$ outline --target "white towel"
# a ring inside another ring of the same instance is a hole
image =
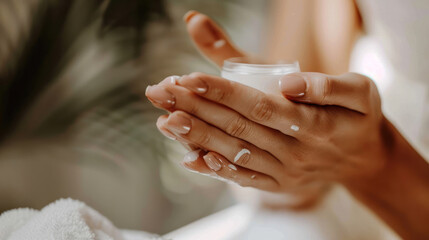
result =
[[[0,215],[0,240],[125,240],[121,233],[109,220],[93,209],[78,201],[70,199],[61,199],[50,204],[39,211],[31,209],[18,209],[7,211]]]

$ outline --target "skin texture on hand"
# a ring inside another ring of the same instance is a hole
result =
[[[247,54],[244,53],[235,46],[224,31],[211,19],[205,15],[195,11],[189,11],[184,17],[184,21],[186,22],[187,30],[191,38],[199,51],[211,61],[215,63],[217,66],[222,67],[224,60],[235,57],[243,57]]]
[[[425,223],[429,215],[429,184],[429,166],[382,115],[378,93],[372,82],[366,77],[356,74],[347,74],[339,76],[330,76],[314,73],[293,74],[282,79],[286,81],[288,77],[300,77],[305,80],[306,89],[304,94],[297,97],[288,97],[296,102],[288,101],[281,97],[265,94],[255,89],[217,77],[199,73],[179,78],[172,84],[164,84],[148,87],[146,95],[156,107],[168,110],[171,114],[160,117],[158,125],[161,131],[166,131],[179,141],[194,145],[204,151],[198,151],[199,157],[183,163],[188,169],[238,184],[274,192],[290,192],[299,194],[324,182],[335,182],[343,184],[360,200],[368,206],[398,232],[402,236],[409,239],[424,239],[427,234]],[[312,100],[320,105],[302,104]],[[283,90],[290,90],[286,84]],[[300,129],[291,128],[296,124]]]
[[[269,191],[294,193],[298,196],[310,192],[321,194],[327,183],[336,182],[345,185],[352,194],[369,207],[405,239],[428,239],[429,233],[425,225],[429,217],[429,166],[387,120],[382,116],[379,93],[371,80],[361,75],[350,73],[338,76],[332,76],[316,73],[299,73],[286,76],[278,83],[284,97],[263,94],[257,90],[213,76],[197,73],[188,76],[167,78],[157,86],[152,86],[147,89],[146,95],[156,107],[168,110],[171,114],[159,117],[157,125],[163,134],[198,150],[185,157],[184,166],[194,171],[224,180]],[[220,67],[225,58],[245,55],[237,50],[218,26],[206,16],[195,12],[190,12],[185,18],[190,35],[201,52]]]
[[[186,156],[182,164],[190,170],[223,180],[274,192],[287,192],[303,198],[302,205],[313,202],[327,190],[326,186],[333,182],[340,183],[347,187],[352,194],[371,209],[402,236],[407,239],[427,239],[429,234],[425,224],[429,218],[429,168],[425,161],[383,116],[378,91],[371,80],[361,75],[350,73],[334,76],[317,73],[297,73],[285,76],[278,84],[285,97],[264,94],[257,90],[217,77],[196,73],[188,76],[167,78],[158,85],[147,88],[146,95],[154,105],[172,113],[160,117],[157,124],[161,132],[168,137],[179,141],[192,150],[197,149]],[[220,67],[225,58],[245,55],[237,50],[218,26],[206,16],[192,11],[185,18],[190,35],[201,52]]]
[[[250,56],[248,54],[244,53],[235,46],[228,37],[226,33],[211,19],[205,15],[195,11],[189,11],[184,17],[189,34],[197,49],[206,57],[220,67],[222,67],[224,60],[234,57]],[[315,203],[317,203],[317,199],[325,193],[329,186],[322,184],[323,186],[306,189],[302,187],[294,193],[298,201],[294,203],[289,202],[287,203],[289,207],[297,207],[301,208],[304,206],[310,206]],[[168,130],[157,125],[164,135],[169,135]],[[161,83],[170,83],[172,82],[167,80]],[[191,149],[196,149],[196,146],[191,146]]]
[[[265,94],[255,89],[217,77],[197,73],[180,78],[176,84],[166,84],[148,87],[146,95],[156,106],[172,112],[169,116],[163,116],[160,121],[165,122],[162,126],[182,141],[191,143],[203,149],[218,153],[238,168],[237,173],[241,172],[240,167],[250,170],[259,178],[267,176],[272,178],[271,183],[263,186],[264,190],[279,192],[299,189],[304,185],[320,181],[330,182],[364,178],[375,174],[384,164],[383,140],[380,129],[383,120],[377,91],[372,82],[364,76],[352,74],[335,77],[312,73],[293,74],[293,77],[301,76],[308,86],[305,94],[295,100],[304,102],[310,99],[319,99],[321,106],[294,103],[279,96]],[[344,100],[335,106],[330,103],[344,95]],[[243,149],[247,150],[245,154],[238,156]],[[352,101],[347,101],[348,96],[353,96]],[[240,179],[237,175],[228,178]],[[374,96],[374,100],[366,99]],[[253,180],[246,184],[257,182]]]

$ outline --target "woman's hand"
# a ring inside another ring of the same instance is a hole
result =
[[[194,11],[190,11],[185,15],[184,20],[187,25],[187,29],[191,38],[201,53],[221,68],[224,60],[234,57],[241,57],[249,55],[238,49],[231,41],[223,30],[211,19],[205,15]],[[302,183],[298,189],[299,190],[294,191],[293,197],[290,190],[286,201],[281,201],[281,204],[275,203],[276,207],[287,205],[289,207],[303,207],[311,205],[316,202],[326,190],[327,186],[324,184],[318,184],[312,183],[305,187]],[[189,163],[185,166],[196,164],[201,173],[211,171],[208,169],[202,170],[201,166],[208,168],[204,161],[215,168],[219,167],[214,163],[209,161],[210,153],[203,161],[202,152],[194,163]],[[168,138],[176,138],[173,134],[173,137],[166,129],[162,127],[163,119],[158,120],[158,127]],[[182,143],[188,150],[199,150],[198,146],[191,144]],[[161,82],[163,84],[174,83],[177,77],[173,77]],[[195,152],[193,153],[189,153],[185,159],[190,158],[195,159]],[[264,204],[268,203],[264,197]],[[274,206],[270,200],[270,207]]]
[[[184,17],[188,33],[197,48],[202,54],[204,56],[221,68],[223,65],[224,60],[235,57],[244,57],[248,55],[237,48],[229,38],[225,32],[211,19],[207,16],[198,12],[194,11],[189,11]]]
[[[284,95],[290,102],[279,96],[267,95],[251,88],[216,77],[200,74],[194,74],[180,78],[170,78],[157,86],[148,88],[146,94],[155,106],[172,111],[172,114],[160,117],[157,124],[161,132],[175,139],[192,144],[201,149],[186,155],[184,165],[188,168],[207,175],[218,177],[245,185],[276,192],[293,192],[302,193],[309,189],[320,189],[324,182],[339,182],[344,184],[354,196],[372,210],[403,237],[408,239],[427,239],[428,199],[429,168],[425,159],[420,156],[400,133],[382,115],[378,93],[372,81],[363,76],[351,73],[335,77],[316,73],[301,73],[285,76],[281,81],[280,86]],[[212,46],[219,50],[221,54],[229,55],[221,49],[232,49],[231,45],[221,41],[216,44],[201,45],[197,43],[202,52],[219,64],[222,58],[216,59],[216,51],[211,51]]]
[[[176,79],[175,84],[164,84],[148,87],[146,95],[156,106],[171,111],[170,115],[161,116],[158,122],[158,127],[180,141],[192,144],[211,152],[204,156],[210,171],[201,164],[195,164],[191,161],[184,164],[195,171],[212,174],[240,184],[274,192],[297,191],[302,185],[317,184],[334,181],[338,182],[357,181],[371,177],[383,168],[388,153],[384,133],[385,121],[381,112],[379,95],[375,86],[371,80],[361,75],[350,73],[339,76],[329,76],[317,73],[296,73],[283,77],[280,82],[280,86],[289,99],[310,104],[295,103],[278,96],[265,94],[255,89],[217,77],[198,73]]]

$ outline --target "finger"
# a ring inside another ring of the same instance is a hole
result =
[[[156,125],[160,132],[166,137],[172,140],[177,140],[177,137],[167,129],[164,127],[163,127],[165,123],[168,118],[168,115],[163,115],[159,117],[156,123]],[[179,141],[179,143],[183,146],[189,151],[200,150],[198,149],[200,148],[193,144],[182,142]]]
[[[371,95],[378,94],[375,85],[370,79],[362,75],[352,73],[348,73],[338,76],[331,76],[319,73],[294,73],[282,77],[279,82],[280,88],[284,96],[294,101],[309,103],[320,105],[332,105],[339,106],[363,113],[368,113],[371,107],[371,100],[376,98],[372,98]]]
[[[278,131],[251,121],[229,108],[207,100],[196,95],[181,86],[170,85],[166,86],[155,86],[155,88],[161,87],[174,96],[175,102],[174,108],[170,111],[181,110],[190,114],[220,129],[231,136],[239,138],[251,143],[257,147],[265,150],[271,153],[277,158],[285,158],[285,152],[292,152],[297,146],[297,141],[293,138],[283,134]]]
[[[200,149],[195,149],[197,150],[188,151],[190,152],[186,153],[182,160],[180,164],[188,170],[192,172],[193,172],[205,175],[212,175],[213,171],[213,170],[208,167],[203,158],[203,156],[207,154],[208,153]]]
[[[164,125],[164,127],[177,136],[178,138],[196,145],[205,150],[217,152],[222,155],[231,160],[234,165],[238,165],[250,169],[255,170],[274,177],[283,175],[283,166],[280,162],[267,152],[258,148],[251,144],[240,139],[235,138],[228,135],[215,127],[211,126],[204,122],[182,111],[176,111],[170,115]]]
[[[196,11],[190,11],[185,15],[184,19],[187,25],[187,29],[190,36],[193,41],[199,50],[209,59],[214,62],[217,66],[222,67],[225,59],[236,57],[241,57],[245,56],[231,41],[225,32],[211,19],[205,15],[200,13]]]
[[[172,140],[176,140],[178,138],[166,128],[165,129],[164,125],[168,117],[168,115],[161,115],[157,120],[156,125],[160,132],[166,137]]]
[[[287,135],[296,137],[304,134],[303,130],[309,131],[309,127],[313,125],[312,120],[308,116],[314,116],[314,106],[300,105],[290,101],[285,101],[282,97],[273,95],[266,94],[256,89],[234,82],[222,78],[201,73],[193,73],[179,79],[178,84],[186,88],[204,98],[217,103],[228,107],[239,113],[250,120],[271,128],[279,130]]]
[[[160,82],[159,81],[159,85],[169,85],[167,84],[176,85],[177,83],[177,81],[182,77],[175,75],[171,76],[170,76],[166,78]]]
[[[193,156],[194,161],[187,160],[182,163],[184,167],[188,169],[229,183],[233,182],[243,187],[252,187],[263,190],[270,191],[278,191],[279,185],[276,180],[269,176],[262,173],[237,166],[230,163],[226,158],[219,154],[215,152],[209,152],[203,156],[203,160],[206,165],[204,166],[200,158],[196,159]],[[208,166],[215,166],[214,169]]]

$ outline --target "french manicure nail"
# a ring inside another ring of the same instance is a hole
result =
[[[199,172],[193,169],[187,165],[185,164],[187,163],[182,162],[180,165],[187,170],[193,173],[199,173]]]
[[[161,105],[170,107],[175,105],[175,99],[174,95],[168,92],[164,87],[165,86],[154,85],[156,86],[148,86],[146,89],[145,95],[149,98],[148,99],[156,103]]]
[[[199,154],[201,151],[201,149],[200,149],[193,151],[189,152],[184,156],[183,163],[188,163],[193,162],[197,160],[199,156]]]
[[[145,94],[146,96],[149,91],[149,89],[153,86],[149,85],[146,87]]]
[[[174,134],[183,135],[189,133],[191,129],[191,121],[189,118],[175,114],[176,115],[171,115],[169,116],[165,125],[166,128]]]
[[[279,86],[281,91],[285,96],[296,97],[301,97],[305,95],[307,88],[307,84],[305,80],[301,76],[293,75],[287,75],[282,77],[279,81]]]
[[[187,12],[184,16],[183,20],[187,23],[196,15],[198,14],[198,12],[194,10],[191,10]]]
[[[203,158],[205,162],[209,168],[215,171],[219,171],[222,167],[221,162],[214,156],[210,154],[206,154],[208,155],[203,156]]]
[[[175,135],[163,129],[159,129],[160,132],[166,137],[172,140],[176,140],[177,139]]]

